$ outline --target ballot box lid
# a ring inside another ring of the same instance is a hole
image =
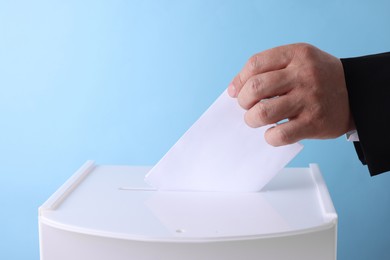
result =
[[[39,208],[39,222],[56,228],[74,232],[104,237],[142,241],[173,242],[200,242],[253,239],[294,235],[313,232],[335,227],[337,223],[337,215],[325,183],[317,165],[312,163],[308,168],[285,168],[265,187],[260,192],[212,192],[156,191],[144,182],[144,176],[152,167],[140,166],[125,166],[95,165],[93,161],[88,161]]]

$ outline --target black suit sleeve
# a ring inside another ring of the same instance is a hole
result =
[[[354,144],[360,160],[367,165],[371,175],[376,175],[390,170],[390,53],[386,53],[355,58],[341,59],[343,66],[348,91],[350,107],[351,111],[359,137],[360,142],[355,142]]]

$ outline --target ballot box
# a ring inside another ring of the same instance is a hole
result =
[[[327,260],[336,259],[337,243],[337,216],[325,183],[317,165],[312,164],[307,168],[285,168],[259,192],[218,192],[156,191],[144,182],[144,177],[151,167],[96,165],[89,160],[39,208],[39,222],[40,254],[41,260],[126,260],[131,259],[142,260],[146,259],[160,260],[218,259],[225,260],[233,259],[304,260]]]

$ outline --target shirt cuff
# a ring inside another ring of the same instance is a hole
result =
[[[359,141],[359,137],[357,131],[355,130],[351,131],[350,131],[346,133],[346,135],[347,141],[357,142]]]

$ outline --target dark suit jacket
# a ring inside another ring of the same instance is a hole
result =
[[[350,107],[359,137],[360,142],[355,142],[354,144],[360,160],[368,166],[371,175],[376,175],[383,172],[390,171],[390,53],[386,53],[355,58],[341,59],[343,65],[348,92]]]

